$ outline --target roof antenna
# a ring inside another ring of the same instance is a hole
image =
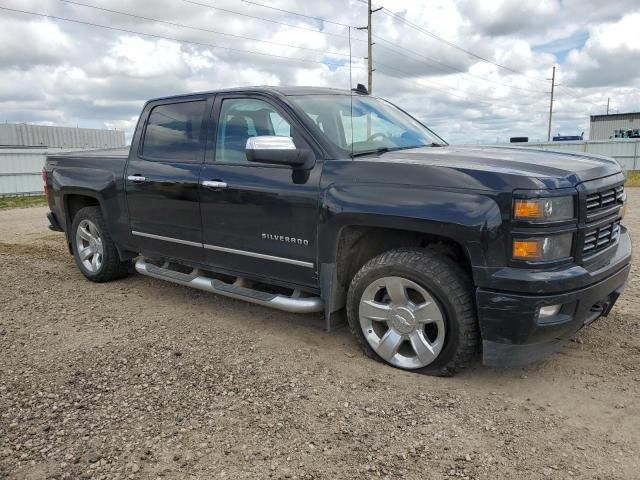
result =
[[[353,158],[354,154],[353,129],[353,92],[350,92],[350,120],[351,142],[351,157]],[[351,36],[351,26],[348,27],[349,51],[349,88],[351,88],[352,82],[352,59]]]

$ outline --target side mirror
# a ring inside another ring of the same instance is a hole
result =
[[[312,167],[315,159],[313,153],[307,149],[297,149],[291,137],[281,136],[257,136],[248,138],[246,145],[246,158],[250,162],[279,165],[288,165],[294,168],[307,169]]]

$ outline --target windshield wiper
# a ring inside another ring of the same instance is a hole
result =
[[[353,158],[360,156],[379,154],[395,151],[402,150],[411,149],[429,146],[430,147],[443,147],[447,145],[433,142],[428,145],[417,145],[397,147],[381,147],[377,149],[367,150],[358,152],[354,152],[351,156]]]
[[[353,158],[361,156],[378,154],[390,152],[388,151],[396,150],[389,147],[381,147],[376,149],[368,150],[357,152],[352,153],[351,156]]]

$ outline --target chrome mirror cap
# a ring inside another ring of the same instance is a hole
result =
[[[246,144],[246,150],[295,150],[296,147],[291,137],[282,136],[263,135],[265,136],[257,136],[248,138]]]

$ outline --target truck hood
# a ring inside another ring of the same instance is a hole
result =
[[[418,164],[455,169],[470,172],[494,172],[498,174],[529,177],[540,179],[564,179],[574,186],[579,183],[620,173],[622,169],[614,159],[603,156],[570,152],[551,151],[531,148],[470,146],[448,146],[446,147],[423,147],[384,153],[378,157],[378,161],[391,163]]]

